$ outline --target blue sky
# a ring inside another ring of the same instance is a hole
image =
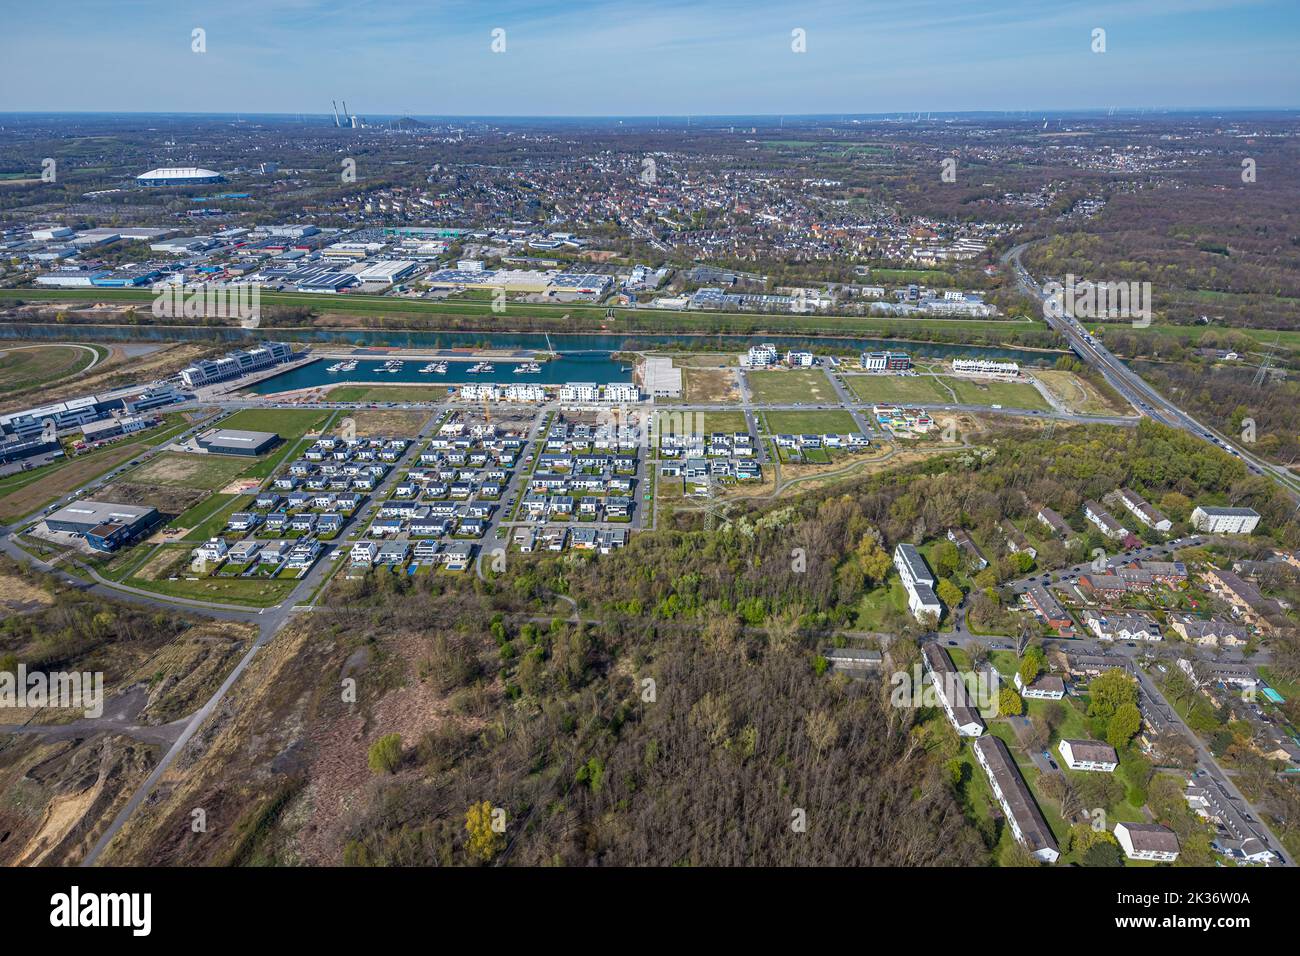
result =
[[[0,110],[53,110],[325,113],[335,97],[359,115],[625,115],[861,113],[922,110],[1291,107],[1300,105],[1300,3],[1295,0],[806,0],[797,4],[754,0],[504,0],[42,0],[33,4],[6,0],[0,42]],[[206,29],[207,53],[191,52],[191,30]],[[1093,28],[1106,30],[1106,53],[1091,52]],[[806,53],[791,51],[794,29],[806,30]],[[492,30],[505,30],[505,53],[492,53]]]

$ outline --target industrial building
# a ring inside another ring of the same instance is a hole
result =
[[[136,177],[136,185],[148,187],[197,185],[223,182],[224,178],[218,173],[208,169],[192,167],[165,167],[151,170]]]
[[[74,502],[48,516],[44,522],[50,531],[66,532],[83,536],[89,545],[97,550],[111,552],[148,531],[161,518],[156,508],[84,500]]]
[[[145,429],[154,423],[154,419],[143,416],[128,415],[119,417],[112,417],[89,423],[82,426],[82,432],[86,442],[102,441]]]
[[[214,428],[201,433],[195,440],[198,446],[213,454],[255,456],[265,453],[281,441],[277,433]]]
[[[0,436],[0,465],[44,454],[62,455],[61,445],[56,441],[48,441],[42,435],[38,434],[34,437],[23,438],[16,435],[8,435]]]
[[[356,274],[358,279],[364,283],[382,283],[389,284],[400,282],[414,274],[419,268],[419,263],[408,260],[386,260],[374,263]]]
[[[0,415],[0,435],[13,434],[25,439],[42,436],[48,421],[52,421],[57,430],[80,428],[86,424],[104,419],[118,412],[137,414],[186,399],[186,395],[171,385],[159,382],[144,386],[133,386]]]

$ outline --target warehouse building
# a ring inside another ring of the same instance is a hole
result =
[[[110,417],[116,413],[137,414],[186,399],[186,395],[168,383],[157,382],[144,386],[132,386],[0,415],[0,434],[31,438],[43,435],[47,422],[53,421],[56,430],[79,429],[86,424]]]
[[[83,536],[89,545],[97,550],[111,552],[145,533],[161,519],[156,509],[148,506],[138,506],[83,500],[74,502],[48,516],[45,520],[46,527],[51,531],[65,532]]]
[[[251,456],[261,455],[277,445],[281,440],[277,433],[214,428],[201,433],[196,439],[196,444],[210,453],[217,454]]]

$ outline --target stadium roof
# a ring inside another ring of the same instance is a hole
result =
[[[177,167],[173,168],[158,168],[151,170],[136,177],[138,179],[152,179],[156,180],[177,179],[216,178],[221,174],[208,169],[191,167]]]

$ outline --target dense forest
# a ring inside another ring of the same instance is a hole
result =
[[[350,863],[892,864],[925,865],[987,862],[999,835],[964,812],[964,779],[944,738],[948,725],[929,711],[887,707],[881,685],[822,674],[816,649],[850,619],[860,595],[890,574],[888,551],[897,540],[929,540],[954,523],[978,528],[1045,502],[1070,515],[1082,501],[1128,483],[1167,505],[1210,499],[1251,504],[1283,540],[1300,541],[1289,507],[1272,486],[1247,476],[1240,463],[1183,434],[1147,422],[1136,429],[1081,428],[998,437],[984,454],[974,450],[741,514],[715,530],[684,528],[637,536],[623,552],[595,559],[573,555],[512,560],[504,574],[467,592],[443,581],[379,575],[341,584],[331,599],[341,628],[359,644],[366,634],[415,631],[425,650],[418,674],[452,701],[460,721],[441,721],[418,740],[393,739],[370,752],[377,776],[344,822],[340,842]],[[914,621],[892,621],[891,669],[904,669],[916,653]],[[549,619],[558,593],[577,601],[575,617]],[[499,833],[488,822],[498,810],[511,822]],[[976,600],[997,603],[991,587]]]
[[[1300,383],[1271,374],[1260,384],[1255,384],[1257,369],[1248,365],[1232,366],[1169,362],[1133,362],[1132,367],[1163,394],[1193,415],[1218,429],[1232,439],[1240,438],[1252,451],[1268,459],[1290,465],[1300,457],[1300,434],[1292,417],[1300,400]]]

